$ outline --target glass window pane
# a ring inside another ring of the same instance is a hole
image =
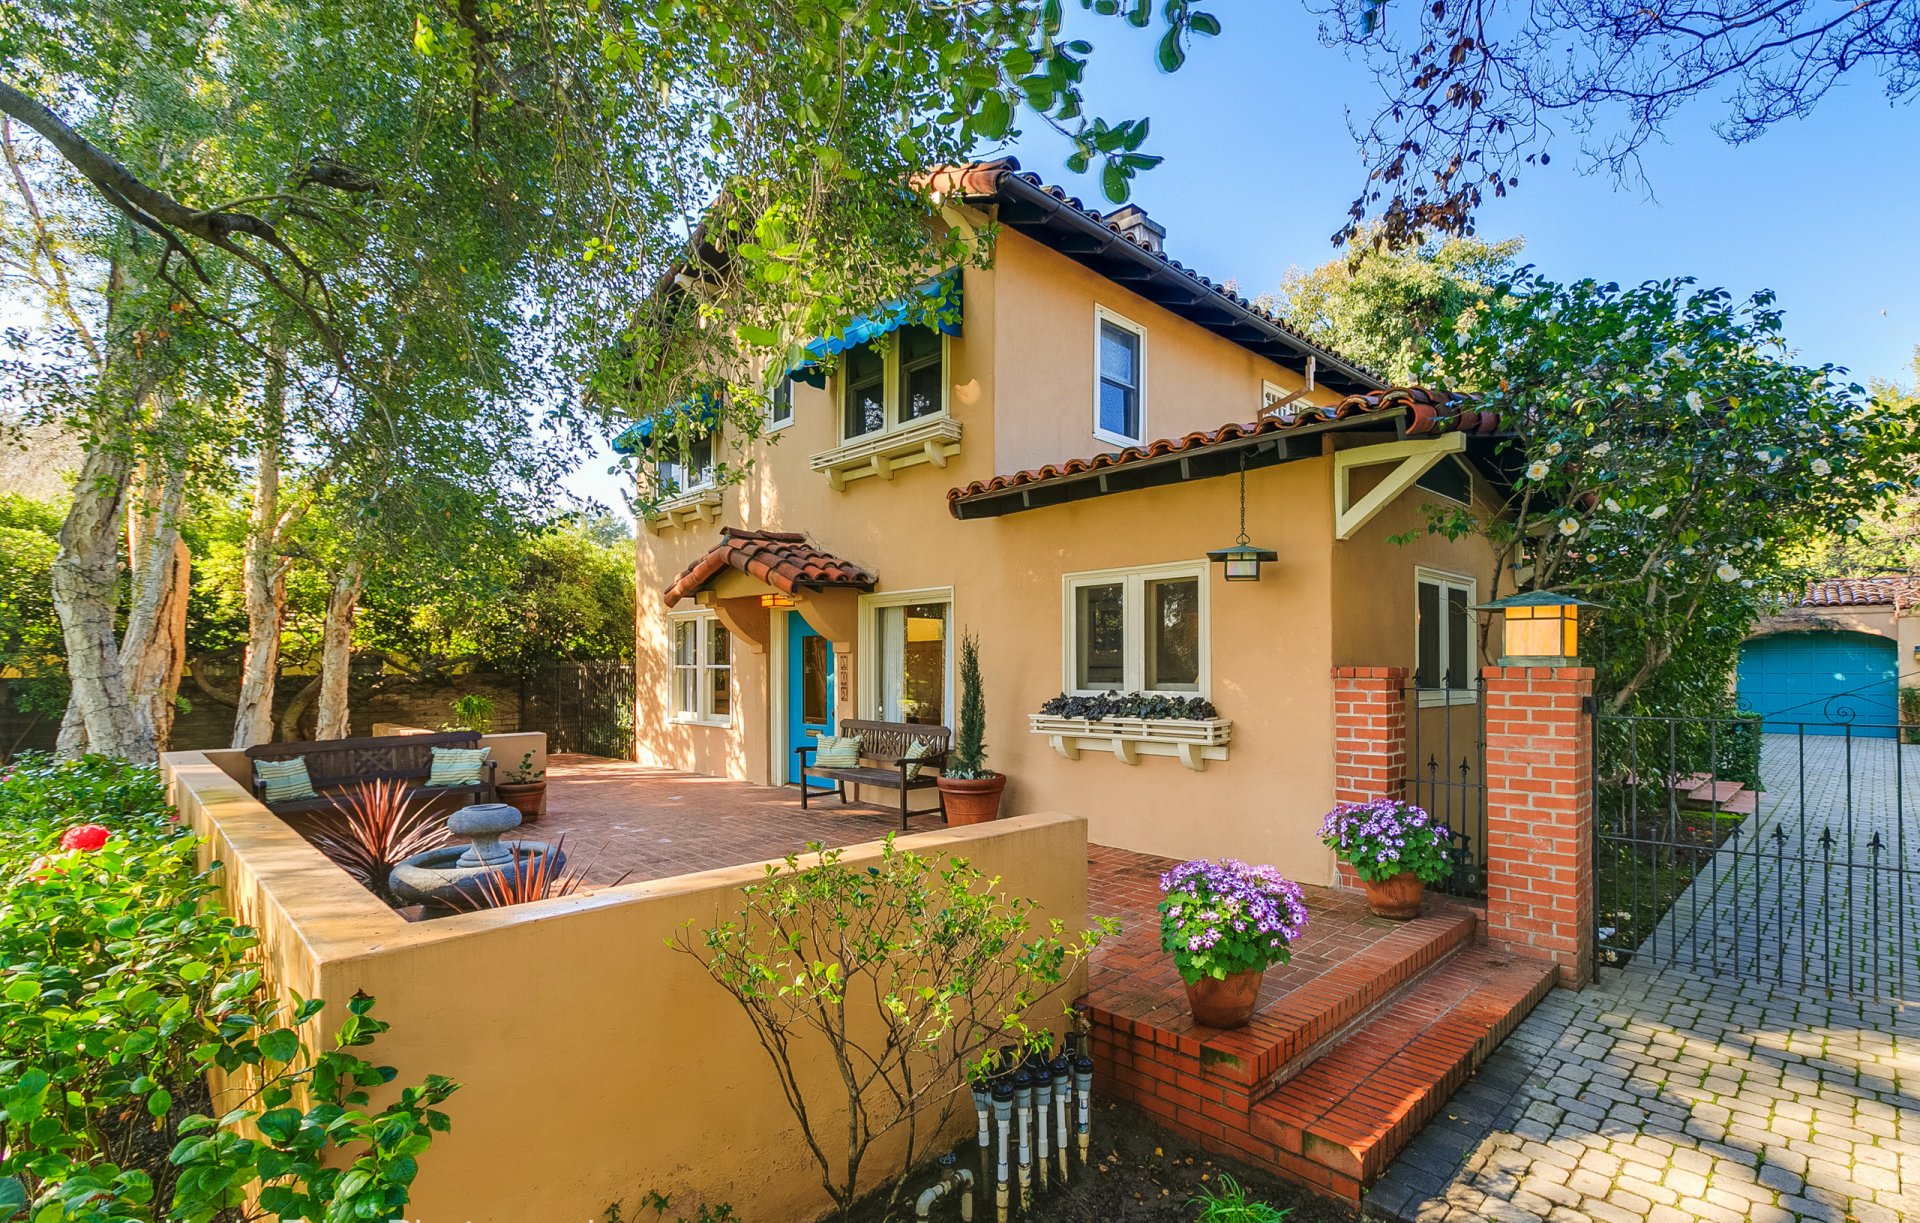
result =
[[[698,669],[694,667],[675,667],[674,672],[674,706],[676,714],[697,714],[697,685]]]
[[[792,419],[792,378],[784,378],[775,389],[770,400],[769,415],[772,424],[782,424]]]
[[[716,617],[705,620],[707,635],[707,651],[705,661],[710,665],[724,666],[730,662],[730,632]]]
[[[1128,438],[1139,438],[1139,359],[1140,337],[1135,333],[1113,323],[1102,321],[1100,335],[1100,384],[1098,423],[1101,430]]]
[[[695,623],[689,619],[680,619],[673,622],[673,651],[675,665],[693,665],[696,661],[696,651]]]
[[[879,608],[876,623],[879,639],[879,681],[880,717],[884,720],[933,725],[943,724],[946,714],[947,642],[948,606],[942,601]]]
[[[1199,586],[1197,578],[1180,578],[1146,582],[1147,641],[1146,684],[1149,689],[1197,691],[1199,684],[1199,643],[1200,639]]]
[[[854,437],[881,429],[885,423],[884,386],[884,357],[875,345],[866,345],[844,353],[842,373],[846,389],[844,422],[845,436]]]
[[[1125,648],[1124,589],[1120,583],[1085,585],[1074,588],[1075,686],[1080,689],[1100,689],[1121,688],[1125,683]]]
[[[1450,585],[1447,589],[1448,688],[1466,689],[1471,687],[1472,657],[1469,635],[1472,621],[1468,611],[1468,591],[1462,587]]]
[[[900,348],[900,360],[903,365],[916,365],[931,359],[936,361],[942,353],[942,337],[938,331],[924,326],[901,327],[895,334]]]
[[[1103,381],[1101,385],[1100,398],[1099,428],[1104,432],[1131,439],[1139,439],[1137,394],[1134,390]]]
[[[828,641],[824,637],[810,634],[802,639],[802,720],[811,725],[825,725],[828,720],[828,667],[830,659]]]
[[[708,667],[709,714],[715,718],[730,716],[730,667],[722,666]]]
[[[1136,372],[1139,337],[1134,333],[1109,321],[1101,324],[1100,371],[1102,378],[1128,387],[1137,386]]]
[[[913,420],[938,413],[941,408],[942,384],[945,376],[941,365],[936,359],[933,363],[903,370],[900,415],[902,421]]]
[[[711,433],[698,436],[689,443],[686,482],[686,487],[696,487],[711,481],[714,467],[714,439]]]
[[[1443,682],[1441,666],[1441,614],[1440,587],[1435,583],[1420,580],[1417,587],[1417,635],[1416,686],[1420,688],[1439,688]]]

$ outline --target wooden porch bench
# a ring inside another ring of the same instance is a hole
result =
[[[470,730],[432,734],[385,736],[258,745],[245,750],[249,761],[304,758],[317,798],[267,804],[257,775],[251,781],[255,797],[278,815],[334,810],[343,794],[362,781],[393,780],[408,782],[408,798],[457,796],[469,803],[490,801],[494,793],[493,782],[497,761],[485,760],[480,783],[457,786],[428,786],[433,748],[479,748],[481,735]]]
[[[848,783],[898,790],[902,832],[908,828],[908,796],[911,791],[937,787],[937,780],[933,773],[943,767],[951,744],[951,730],[943,726],[848,719],[840,722],[839,737],[860,737],[860,760],[873,763],[855,767],[821,767],[808,762],[818,745],[804,745],[793,748],[801,760],[801,796],[803,809],[807,809],[812,790],[805,779],[814,778],[833,781],[844,806],[850,801],[846,789]],[[917,741],[929,744],[927,755],[910,761],[902,758],[911,744]],[[945,809],[943,795],[938,808],[944,821]],[[914,765],[920,766],[916,776],[908,777]]]

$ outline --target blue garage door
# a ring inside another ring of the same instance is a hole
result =
[[[1769,719],[1767,730],[1794,733],[1803,725],[1807,734],[1840,734],[1849,726],[1860,737],[1892,737],[1897,719],[1897,651],[1893,641],[1873,635],[1848,632],[1776,633],[1743,644],[1738,675],[1738,692],[1743,708]]]

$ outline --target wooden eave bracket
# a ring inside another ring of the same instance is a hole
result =
[[[1448,456],[1465,452],[1466,434],[1457,432],[1433,437],[1411,438],[1335,452],[1335,486],[1336,540],[1348,540],[1434,466]],[[1392,462],[1398,465],[1376,486],[1356,503],[1351,497],[1351,474],[1355,468]]]

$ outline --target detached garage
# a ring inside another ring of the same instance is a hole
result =
[[[1811,583],[1800,604],[1761,624],[1759,633],[1743,644],[1738,674],[1738,695],[1743,708],[1766,719],[1771,732],[1835,735],[1851,730],[1856,737],[1891,738],[1899,721],[1898,697],[1905,646],[1902,637],[1920,637],[1911,615],[1918,581],[1905,576],[1828,580]]]

